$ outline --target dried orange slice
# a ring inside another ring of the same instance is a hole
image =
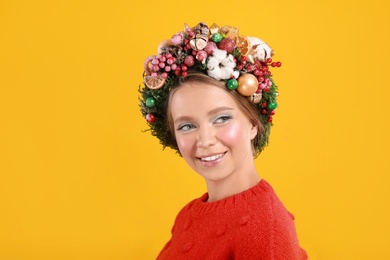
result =
[[[150,75],[151,73],[151,61],[156,57],[154,56],[150,56],[146,58],[144,62],[144,70],[146,74],[146,75]]]
[[[166,80],[166,79],[159,75],[155,76],[146,75],[145,77],[144,75],[144,81],[147,87],[149,87],[151,89],[157,89],[161,88],[164,84]]]
[[[236,45],[236,47],[240,50],[241,54],[245,56],[246,55],[249,53],[250,45],[250,43],[246,37],[238,35],[239,36],[235,36],[234,38]]]

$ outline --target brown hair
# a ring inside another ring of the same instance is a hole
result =
[[[189,72],[187,77],[180,77],[173,85],[169,95],[167,106],[167,134],[172,136],[172,140],[175,140],[173,120],[170,111],[170,99],[179,87],[185,84],[194,83],[202,83],[212,85],[218,87],[222,89],[232,97],[241,111],[249,120],[252,124],[258,127],[258,132],[256,136],[252,141],[252,146],[254,158],[260,154],[261,150],[261,139],[265,132],[264,128],[259,117],[260,113],[259,109],[257,105],[252,103],[245,97],[238,93],[237,91],[228,89],[225,82],[216,80],[210,77],[205,74],[198,72]],[[176,148],[179,153],[181,152]]]

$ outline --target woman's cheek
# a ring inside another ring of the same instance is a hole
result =
[[[225,143],[233,143],[233,144],[237,143],[241,141],[243,136],[242,133],[240,126],[237,124],[232,124],[234,125],[229,125],[221,130],[220,135],[220,139],[225,141],[223,142]]]
[[[194,144],[193,138],[190,137],[192,136],[181,136],[176,135],[176,141],[179,148],[180,152],[183,156],[191,151]]]

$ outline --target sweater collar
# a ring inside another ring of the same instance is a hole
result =
[[[207,202],[208,197],[208,193],[206,193],[197,199],[190,203],[191,210],[194,215],[200,215],[216,213],[216,212],[220,213],[226,211],[230,211],[234,208],[239,207],[243,207],[241,205],[253,200],[253,198],[260,196],[270,189],[272,189],[267,182],[263,178],[259,183],[251,188],[244,191],[225,198],[223,199],[212,202]]]

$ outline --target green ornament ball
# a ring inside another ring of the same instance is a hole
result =
[[[268,104],[268,108],[271,110],[273,110],[277,108],[277,103],[276,102],[272,102]]]
[[[152,97],[148,97],[145,102],[147,107],[151,107],[150,108],[155,106],[156,104],[156,100]]]
[[[219,33],[214,33],[213,35],[212,33],[211,39],[213,42],[218,43],[223,39],[223,36]]]
[[[237,89],[238,85],[238,81],[235,79],[230,79],[227,81],[227,85],[228,89],[233,90]]]

